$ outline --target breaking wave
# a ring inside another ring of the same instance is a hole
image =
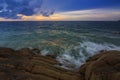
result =
[[[85,62],[88,58],[89,57],[94,55],[100,52],[100,51],[107,50],[105,51],[112,50],[116,50],[120,51],[120,46],[118,46],[111,44],[103,43],[103,44],[87,41],[85,42],[80,43],[80,45],[78,46],[76,46],[72,49],[65,50],[63,54],[59,56],[56,57],[57,61],[58,61],[63,65],[61,67],[68,69],[78,69],[84,62],[85,64]]]

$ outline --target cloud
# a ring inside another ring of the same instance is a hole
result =
[[[39,14],[35,15],[29,15],[31,16],[20,14],[18,14],[16,15],[21,17],[21,19],[16,19],[16,20],[31,21],[116,21],[120,19],[120,10],[118,9],[91,9],[89,10],[81,10],[73,11],[59,12],[52,15],[48,17],[46,17],[44,16]],[[11,19],[0,19],[1,20],[10,20],[11,22]],[[12,20],[14,20],[13,18]]]
[[[92,9],[88,10],[83,10],[71,11],[56,13],[54,14],[49,17],[45,17],[40,15],[36,15],[30,16],[20,15],[22,20],[33,20],[42,21],[42,20],[46,21],[50,20],[48,21],[97,21],[95,20],[100,21],[110,21],[108,20],[112,21],[116,21],[120,19],[120,10],[114,9]]]
[[[19,14],[18,16],[21,16],[21,20],[24,21],[58,21],[63,19],[65,19],[60,16],[62,15],[59,15],[55,14],[48,17],[47,17],[40,15],[27,16]]]
[[[118,9],[92,9],[88,10],[81,10],[73,11],[61,12],[53,15],[50,17],[57,15],[59,15],[60,20],[62,17],[62,20],[68,20],[75,21],[73,20],[84,21],[92,21],[90,20],[94,21],[98,20],[96,21],[107,21],[112,20],[110,21],[114,20],[112,21],[117,20],[119,20],[120,18],[120,10]]]
[[[20,14],[27,16],[31,16],[36,14],[40,14],[47,17],[53,14],[55,10],[54,9],[48,10],[43,10],[41,7],[43,3],[43,0],[0,0],[0,17],[5,18],[18,19],[22,17],[17,15]]]

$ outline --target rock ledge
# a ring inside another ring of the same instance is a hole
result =
[[[120,80],[120,52],[118,51],[105,51],[107,52],[103,52],[99,54],[92,56],[94,57],[89,58],[85,64],[81,66],[80,71],[79,71],[82,76],[83,80]]]
[[[36,49],[31,50],[27,48],[26,48],[19,50],[16,51],[12,49],[8,48],[0,48],[0,80],[80,80],[80,74],[78,73],[66,70],[57,66],[55,66],[59,64],[54,58],[47,56],[46,57],[44,56],[39,55],[36,53],[40,51]]]

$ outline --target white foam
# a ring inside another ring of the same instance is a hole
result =
[[[41,51],[41,55],[46,56],[48,53],[49,55],[49,50],[45,49]]]
[[[65,51],[62,55],[57,57],[57,60],[62,64],[64,64],[61,66],[67,69],[78,68],[84,63],[85,63],[85,62],[88,58],[89,57],[94,55],[100,51],[103,50],[116,50],[120,51],[120,46],[116,46],[112,44],[106,44],[108,43],[101,44],[88,41],[80,43],[80,45],[79,46],[75,46],[74,49],[75,50],[79,53],[78,56],[80,56],[76,59],[73,55],[69,54],[71,53],[69,48],[69,50],[65,50]],[[76,54],[74,53],[73,53],[71,54]]]

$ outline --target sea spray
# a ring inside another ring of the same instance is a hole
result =
[[[91,56],[98,53],[102,50],[120,50],[120,35],[118,34],[113,33],[115,32],[119,32],[120,30],[120,23],[116,22],[108,22],[110,21],[104,22],[94,22],[96,21],[88,22],[82,22],[76,21],[72,22],[66,21],[68,22],[61,21],[53,22],[55,21],[49,22],[43,22],[29,21],[31,22],[25,21],[21,22],[17,21],[19,22],[1,22],[0,25],[0,47],[7,47],[12,48],[18,50],[22,48],[28,48],[32,49],[36,48],[41,50],[41,55],[51,55],[55,57],[62,65],[62,67],[65,67],[71,69],[75,68],[79,68],[84,62],[85,64],[86,59]]]
[[[71,49],[67,50],[65,50],[64,53],[56,58],[58,62],[59,61],[62,65],[61,67],[68,69],[76,69],[80,67],[81,65],[85,63],[85,62],[88,58],[89,57],[94,55],[98,53],[103,50],[107,50],[105,51],[112,50],[116,50],[120,51],[120,47],[118,46],[116,46],[112,44],[108,44],[106,43],[102,44],[88,41],[80,43],[80,45],[79,46],[75,46],[74,48],[74,52],[73,51],[72,53],[73,49],[69,50]],[[76,53],[74,53],[75,51]],[[77,54],[77,57],[76,55]]]
[[[46,56],[48,53],[49,55],[49,50],[45,49],[41,51],[41,55]]]

